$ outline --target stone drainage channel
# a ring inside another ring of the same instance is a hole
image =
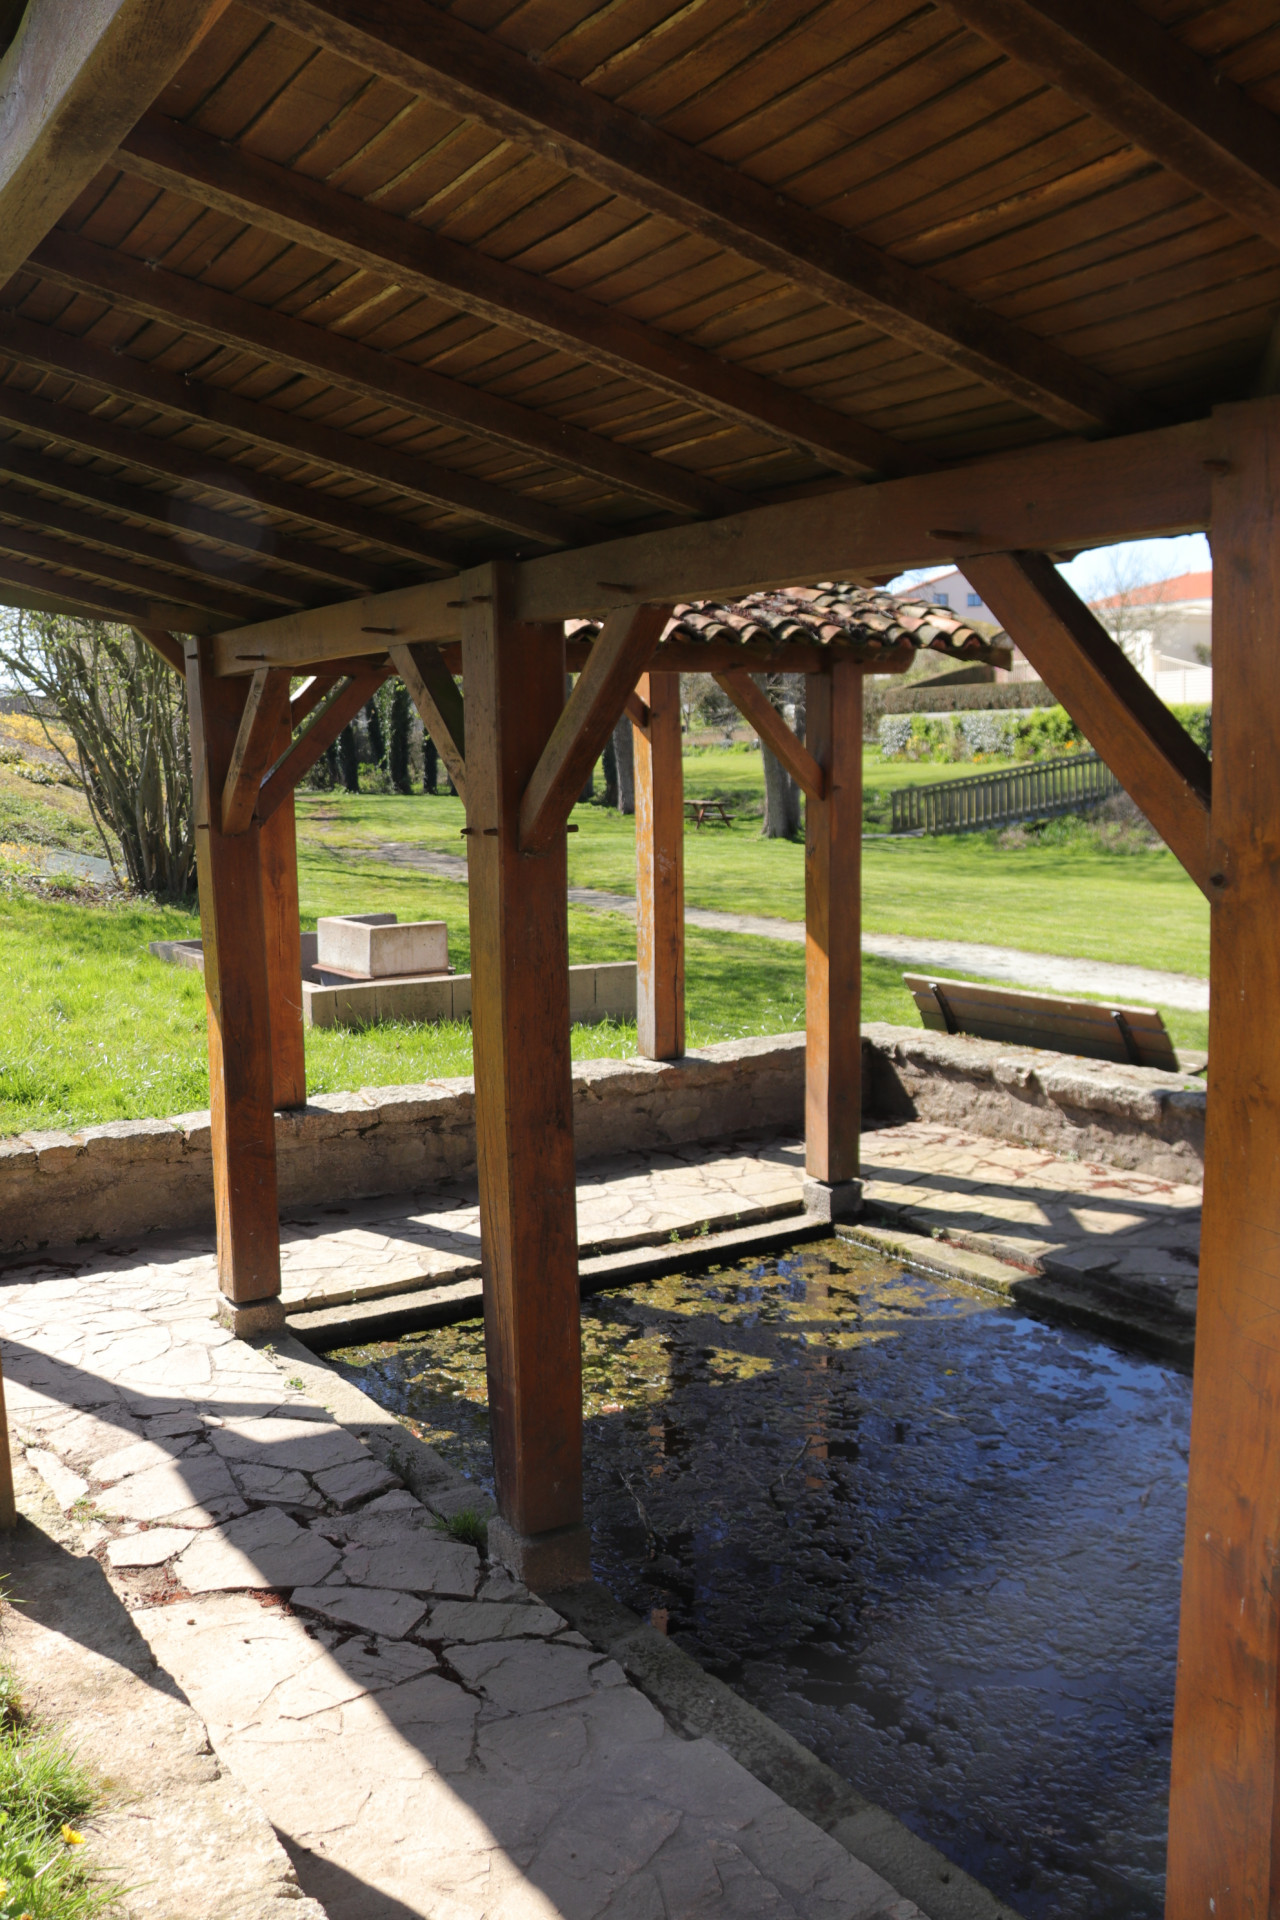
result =
[[[1172,1367],[998,1303],[956,1282],[918,1277],[860,1247],[833,1239],[775,1258],[634,1285],[590,1300],[583,1314],[587,1497],[597,1575],[606,1586],[878,1802],[1032,1920],[1120,1920],[1160,1913],[1191,1381]],[[481,1325],[474,1321],[328,1357],[489,1492],[491,1488]]]

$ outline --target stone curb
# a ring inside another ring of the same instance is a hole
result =
[[[679,1732],[713,1741],[771,1790],[878,1873],[932,1920],[1019,1920],[1014,1908],[997,1898],[891,1814],[872,1803],[777,1724],[699,1666],[696,1661],[594,1583],[539,1595],[601,1652],[611,1656]]]
[[[698,1270],[711,1262],[746,1258],[810,1239],[831,1237],[831,1223],[797,1212],[717,1233],[623,1249],[579,1260],[579,1276],[581,1297],[679,1271]],[[483,1311],[483,1290],[474,1278],[465,1278],[460,1282],[398,1293],[337,1307],[287,1312],[287,1326],[300,1342],[315,1352],[383,1340],[479,1317]]]
[[[1134,1296],[1123,1281],[1113,1282],[1084,1274],[1060,1275],[1052,1272],[1053,1256],[1049,1256],[1044,1269],[1023,1269],[982,1250],[980,1235],[966,1235],[967,1244],[873,1222],[876,1210],[872,1205],[865,1221],[837,1226],[839,1236],[901,1258],[905,1264],[924,1274],[956,1279],[1035,1311],[1109,1337],[1130,1340],[1178,1364],[1190,1367],[1194,1355],[1195,1319],[1168,1303],[1149,1304]]]

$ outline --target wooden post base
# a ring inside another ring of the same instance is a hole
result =
[[[489,1557],[536,1593],[548,1593],[587,1582],[591,1579],[590,1534],[584,1523],[532,1536],[521,1534],[499,1517],[488,1522],[487,1537]]]

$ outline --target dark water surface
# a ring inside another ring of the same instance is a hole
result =
[[[833,1240],[782,1258],[646,1283],[599,1296],[583,1308],[587,1489],[598,1578],[852,1781],[1033,1920],[1120,1920],[1160,1913],[1190,1384],[1179,1372],[946,1282],[919,1278],[861,1249]],[[481,1324],[473,1322],[337,1357],[371,1393],[489,1490],[491,1486]]]

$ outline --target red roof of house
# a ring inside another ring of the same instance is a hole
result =
[[[1171,605],[1192,600],[1212,599],[1212,570],[1185,573],[1165,580],[1148,583],[1092,602],[1092,606],[1104,608],[1117,605],[1135,605],[1150,604]]]

